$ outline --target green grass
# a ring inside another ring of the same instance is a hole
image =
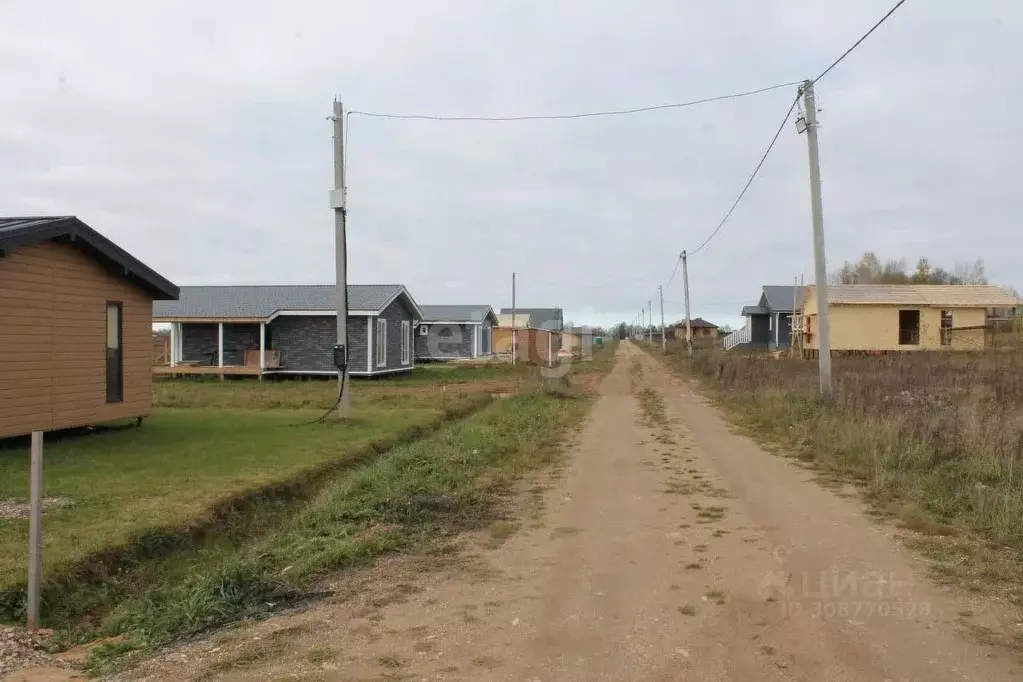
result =
[[[105,634],[127,634],[132,644],[98,652],[91,664],[102,671],[183,636],[192,635],[242,618],[255,617],[305,594],[327,573],[361,566],[383,553],[427,546],[460,530],[486,528],[503,517],[501,498],[509,492],[511,483],[525,472],[554,461],[560,451],[557,435],[581,419],[590,402],[582,397],[537,389],[529,393],[498,401],[469,417],[449,424],[427,438],[401,445],[337,478],[272,532],[229,552],[198,557],[186,571],[179,567],[163,581],[155,581],[133,599],[125,599],[97,628]]]
[[[195,531],[213,523],[233,524],[242,521],[232,503],[255,491],[383,449],[444,419],[446,414],[467,408],[471,398],[452,394],[442,403],[431,396],[374,394],[364,391],[356,400],[356,418],[343,424],[332,420],[316,425],[300,425],[321,415],[318,403],[314,409],[225,409],[217,404],[232,401],[247,407],[261,404],[267,390],[256,382],[183,382],[159,386],[157,402],[189,406],[157,409],[141,428],[56,439],[46,445],[44,474],[46,495],[71,498],[75,506],[48,513],[44,518],[44,580],[53,581],[83,569],[99,580],[119,562],[172,551],[178,543],[194,540]],[[28,521],[23,519],[0,519],[0,619],[15,620],[21,616],[19,591],[26,578]],[[24,498],[28,485],[27,451],[0,448],[0,498]],[[289,497],[301,491],[283,490],[268,497]],[[299,403],[298,390],[284,396]]]
[[[489,391],[528,391],[543,427],[543,412],[556,404],[579,405],[575,377],[594,378],[611,367],[614,346],[607,346],[594,361],[573,365],[571,382],[537,382],[537,368],[430,367],[411,377],[354,383],[355,419],[342,424],[331,418],[318,425],[302,425],[332,405],[336,383],[328,381],[255,382],[190,379],[154,381],[154,415],[143,427],[47,441],[45,463],[46,495],[71,497],[75,506],[46,514],[43,607],[44,624],[58,628],[66,640],[82,642],[150,609],[167,615],[166,600],[175,604],[176,614],[162,631],[182,633],[207,625],[212,611],[217,622],[262,612],[261,598],[278,602],[295,594],[274,577],[253,577],[246,553],[261,542],[260,555],[283,557],[267,539],[298,541],[298,532],[281,533],[296,516],[311,518],[306,505],[325,487],[347,480],[350,471],[390,451],[419,441],[446,423],[453,423],[490,402]],[[358,564],[377,553],[408,546],[408,534],[372,533],[346,545],[344,532],[323,521],[330,542],[317,536],[305,537],[299,553],[302,564],[288,573],[289,584],[328,569]],[[0,523],[0,621],[23,620],[27,521],[3,519]],[[23,498],[27,487],[27,451],[8,446],[0,451],[0,497]],[[436,508],[437,500],[407,496],[406,515]],[[518,455],[494,468],[499,472],[529,459]],[[459,382],[436,381],[436,375],[449,372]],[[593,381],[583,381],[580,387],[593,389]],[[405,473],[418,471],[406,461]]]
[[[471,364],[459,362],[431,362],[417,365],[412,372],[406,375],[383,378],[371,381],[383,385],[408,385],[442,383],[452,384],[479,381],[527,378],[534,375],[536,368],[525,364],[494,360],[489,362],[478,364]]]
[[[281,381],[269,381],[259,382],[249,379],[222,381],[205,378],[159,379],[155,381],[153,391],[154,407],[178,407],[271,410],[328,410],[337,400],[337,380]],[[353,381],[350,389],[357,409],[399,408],[422,405],[424,397],[448,397],[476,391],[476,384],[498,379],[489,373],[471,374],[460,369],[452,370],[459,381],[445,382],[435,378],[438,372],[424,370],[421,375],[418,368],[412,375],[401,379],[376,379]],[[524,383],[531,377],[527,374],[523,374]],[[517,377],[509,378],[517,383]]]

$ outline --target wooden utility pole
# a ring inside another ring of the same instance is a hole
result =
[[[32,432],[31,437],[30,474],[30,516],[29,539],[29,565],[27,591],[27,628],[31,631],[38,629],[40,622],[40,596],[42,569],[42,519],[43,493],[43,432]]]
[[[342,103],[335,99],[333,106],[333,117],[334,189],[331,193],[331,205],[334,211],[335,229],[336,309],[337,307],[336,342],[337,346],[344,346],[346,355],[350,357],[347,338],[347,315],[348,311],[347,288],[346,201],[344,123],[344,111]],[[338,370],[339,394],[337,413],[340,419],[352,417],[352,405],[349,369],[346,362],[345,368]],[[374,348],[368,348],[367,352],[372,354]]]
[[[686,335],[687,353],[690,358],[693,352],[689,290],[687,260],[687,251],[682,251],[681,255],[683,274],[684,295],[686,322]]]
[[[803,128],[807,134],[810,176],[810,187],[813,229],[813,238],[815,269],[815,287],[817,300],[819,376],[821,395],[828,395],[832,390],[831,371],[828,290],[823,223],[820,173],[817,130],[818,126],[813,81],[806,80],[801,88],[804,99],[805,119],[797,122],[797,130]]]

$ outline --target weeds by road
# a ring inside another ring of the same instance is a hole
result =
[[[429,368],[410,379],[359,382],[355,394],[356,420],[301,426],[331,406],[336,385],[328,381],[281,382],[166,380],[154,383],[154,416],[143,428],[51,439],[47,446],[46,493],[67,496],[75,505],[49,513],[45,521],[46,557],[43,596],[44,623],[58,629],[58,640],[73,644],[111,633],[127,633],[128,641],[109,647],[102,656],[120,660],[122,653],[145,651],[177,637],[307,598],[322,573],[357,565],[383,552],[399,550],[470,524],[458,516],[476,504],[480,519],[498,514],[492,506],[502,482],[549,453],[548,443],[536,436],[558,437],[558,429],[580,415],[599,378],[613,364],[614,344],[598,350],[592,361],[573,363],[568,376],[552,382],[528,366]],[[4,519],[0,521],[0,621],[23,620],[27,520]],[[22,496],[27,488],[24,448],[7,443],[0,453],[0,498]],[[454,464],[440,461],[458,445],[442,439],[422,440],[446,424],[472,452]],[[458,421],[511,393],[520,397],[500,401],[498,424]],[[473,478],[487,468],[486,482]],[[506,410],[530,424],[517,423]]]
[[[581,396],[561,391],[541,389],[497,402],[473,416],[447,426],[429,438],[402,445],[331,483],[303,508],[270,533],[232,551],[194,557],[190,566],[179,565],[108,615],[96,632],[109,635],[126,634],[126,641],[97,650],[90,663],[92,671],[103,671],[130,661],[177,638],[201,632],[235,620],[259,616],[284,604],[308,597],[325,573],[356,567],[383,553],[431,544],[461,530],[480,528],[502,519],[500,500],[514,479],[526,471],[550,462],[559,453],[559,432],[580,420],[590,402]]]
[[[835,392],[829,401],[818,397],[816,362],[717,352],[701,352],[688,361],[682,352],[673,352],[667,359],[673,366],[699,375],[715,389],[715,395],[755,432],[795,450],[802,459],[833,475],[861,483],[878,511],[925,535],[920,546],[937,561],[938,572],[980,591],[998,581],[1005,596],[1019,603],[1014,587],[1023,584],[1023,478],[1019,469],[1023,459],[1023,352],[965,353],[916,353],[864,358],[837,358],[834,362]]]
[[[344,425],[333,423],[298,427],[319,415],[318,409],[209,409],[204,405],[158,410],[142,428],[52,440],[46,447],[46,494],[68,498],[74,505],[47,514],[45,521],[45,612],[51,625],[69,609],[68,590],[77,583],[117,584],[125,568],[191,544],[209,530],[240,524],[250,497],[281,504],[300,496],[299,489],[310,484],[310,475],[386,449],[450,417],[461,415],[485,403],[485,398],[451,396],[445,407],[429,397],[367,396],[358,402],[358,418]],[[0,620],[17,621],[23,611],[28,519],[0,519]],[[0,451],[0,499],[22,497],[28,487],[25,451],[17,448]]]

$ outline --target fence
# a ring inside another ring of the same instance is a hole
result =
[[[752,335],[750,327],[745,327],[735,331],[723,338],[723,346],[725,350],[729,350],[738,345],[751,342]]]

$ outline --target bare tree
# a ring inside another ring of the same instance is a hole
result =
[[[835,284],[987,284],[986,268],[982,259],[977,259],[974,263],[959,262],[950,270],[933,266],[928,258],[920,257],[912,273],[908,274],[906,260],[888,260],[882,265],[880,260],[874,252],[865,252],[861,259],[855,263],[846,262],[831,274],[830,279]]]

